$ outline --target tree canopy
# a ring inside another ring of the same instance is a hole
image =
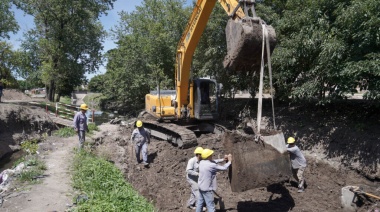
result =
[[[37,70],[32,69],[28,71],[36,71],[40,73],[41,81],[46,85],[48,93],[48,99],[53,101],[55,94],[58,94],[57,101],[63,95],[67,95],[71,93],[74,87],[79,85],[83,82],[85,73],[94,73],[102,63],[102,56],[101,52],[103,48],[102,43],[106,34],[98,19],[100,15],[105,14],[113,5],[114,0],[97,0],[93,1],[77,0],[14,0],[15,4],[29,15],[33,16],[36,27],[28,32],[30,39],[25,40],[25,48],[37,46],[37,49],[23,49],[30,53],[26,57],[34,59],[33,64],[39,64]],[[38,55],[38,58],[33,57]],[[38,53],[31,51],[37,51]]]
[[[13,51],[9,43],[1,40],[1,75],[12,76],[15,71],[32,85],[46,86],[49,93],[48,98],[52,101],[54,96],[68,95],[77,86],[85,81],[85,73],[95,73],[107,59],[106,73],[90,81],[91,89],[100,90],[104,95],[103,106],[107,104],[109,109],[135,111],[143,108],[145,94],[160,87],[162,89],[174,89],[175,54],[178,43],[192,11],[194,5],[186,5],[184,0],[145,0],[131,12],[121,12],[119,21],[111,33],[118,46],[106,53],[105,57],[101,54],[106,33],[98,18],[112,8],[114,0],[96,0],[92,1],[78,0],[3,0],[0,5],[0,38],[8,38],[11,32],[17,31],[18,27],[11,9],[13,3],[20,9],[34,17],[35,27],[24,34],[23,42],[19,50]],[[378,100],[380,96],[380,6],[376,0],[323,0],[319,1],[303,0],[268,0],[257,2],[257,14],[274,27],[277,35],[277,45],[272,55],[275,91],[277,99],[317,99],[321,102],[342,98],[359,90],[366,90],[365,98]],[[225,90],[248,90],[255,94],[258,86],[256,77],[250,73],[230,73],[221,66],[226,52],[225,28],[228,17],[217,3],[195,52],[192,63],[192,77],[212,77],[223,84]]]

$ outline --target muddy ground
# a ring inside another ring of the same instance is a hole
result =
[[[279,106],[277,123],[284,132],[286,137],[294,136],[300,141],[299,145],[304,151],[307,156],[308,164],[305,175],[307,182],[307,187],[304,193],[298,194],[295,182],[291,181],[238,193],[231,191],[227,172],[218,173],[218,194],[223,197],[224,207],[221,211],[342,211],[340,201],[341,188],[348,185],[360,185],[368,192],[378,195],[380,194],[380,187],[378,171],[379,154],[379,115],[375,112],[377,107],[364,104],[360,105],[355,109],[350,109],[351,103],[343,103],[339,105],[334,105],[330,108],[314,107],[310,105],[294,105]],[[101,132],[95,140],[98,153],[107,157],[123,170],[126,178],[137,191],[153,202],[159,211],[192,211],[185,206],[189,196],[190,189],[185,179],[185,171],[187,160],[193,156],[193,149],[179,149],[166,142],[153,139],[149,147],[149,160],[151,164],[148,169],[136,164],[129,141],[129,136],[133,129],[132,125],[118,127],[117,131]],[[199,146],[215,149],[215,155],[221,157],[229,152],[224,148],[220,137],[212,134],[205,134],[198,138]],[[368,199],[363,202],[358,211],[372,211],[379,203],[372,199]],[[231,127],[234,123],[232,119],[226,119],[225,123]],[[245,99],[242,105],[247,104]],[[362,112],[358,113],[359,108]]]
[[[220,209],[220,203],[217,207],[219,211],[341,211],[340,202],[340,194],[341,188],[347,185],[355,185],[362,186],[364,190],[379,196],[380,192],[380,171],[379,167],[380,153],[380,121],[379,107],[375,104],[363,101],[350,100],[323,106],[316,106],[312,103],[292,104],[282,104],[276,103],[276,125],[284,132],[285,137],[294,136],[299,141],[299,145],[307,157],[308,165],[305,175],[307,182],[307,187],[304,193],[297,193],[296,183],[292,181],[259,188],[243,192],[231,192],[227,171],[217,174],[218,188],[217,193],[223,197],[224,209]],[[179,149],[168,143],[153,138],[149,148],[149,160],[151,164],[148,169],[136,164],[129,140],[133,125],[124,126],[106,124],[100,126],[101,131],[88,141],[92,146],[93,151],[117,165],[123,172],[127,181],[138,191],[154,204],[158,211],[192,211],[186,208],[186,203],[189,197],[190,189],[185,179],[185,169],[188,159],[193,156],[193,149]],[[3,146],[10,149],[32,132],[44,133],[49,131],[51,124],[44,116],[43,110],[36,108],[16,106],[9,104],[1,104],[0,123],[0,140],[10,139],[11,143]],[[248,126],[254,124],[253,118],[256,114],[256,103],[248,99],[237,99],[223,102],[221,124],[230,129],[246,130]],[[229,152],[223,146],[221,137],[211,134],[203,134],[198,139],[198,144],[206,148],[214,149],[217,158]],[[364,199],[359,211],[371,211],[379,207],[380,203],[370,199]],[[273,123],[269,101],[264,101],[264,109],[263,114],[269,127]]]

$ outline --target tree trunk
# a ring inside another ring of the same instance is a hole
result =
[[[62,94],[58,93],[55,101],[58,102],[60,102],[60,99],[61,95]]]
[[[52,102],[54,102],[55,87],[55,83],[54,80],[51,80],[50,83],[48,95],[48,100]]]

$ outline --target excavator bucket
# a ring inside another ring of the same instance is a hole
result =
[[[285,139],[283,133],[280,131],[274,131],[263,133],[262,136],[263,140],[256,141],[253,135],[242,134],[236,131],[231,132],[226,132],[222,139],[224,147],[233,155],[232,163],[229,174],[232,192],[240,192],[255,188],[268,186],[272,184],[279,183],[289,179],[291,175],[291,168],[289,156],[285,144]]]
[[[262,47],[263,39],[262,20],[259,18],[248,17],[238,21],[231,19],[228,22],[225,30],[226,34],[227,48],[227,54],[223,62],[224,67],[230,70],[238,71],[242,71],[255,69],[259,70],[261,63]],[[274,28],[269,25],[265,25],[268,31],[268,37],[270,48],[270,52],[272,53],[275,47],[276,43],[276,36]],[[268,57],[265,54],[264,58]]]

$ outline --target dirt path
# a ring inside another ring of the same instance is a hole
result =
[[[41,179],[42,183],[25,187],[21,189],[21,191],[14,192],[9,195],[4,197],[4,202],[1,211],[16,212],[14,211],[25,212],[54,211],[61,212],[65,211],[72,206],[73,192],[71,186],[71,179],[69,167],[74,154],[73,149],[77,143],[76,137],[65,138],[49,137],[47,141],[42,144],[40,149],[45,150],[41,155],[46,164],[47,168],[44,175],[45,177]]]

